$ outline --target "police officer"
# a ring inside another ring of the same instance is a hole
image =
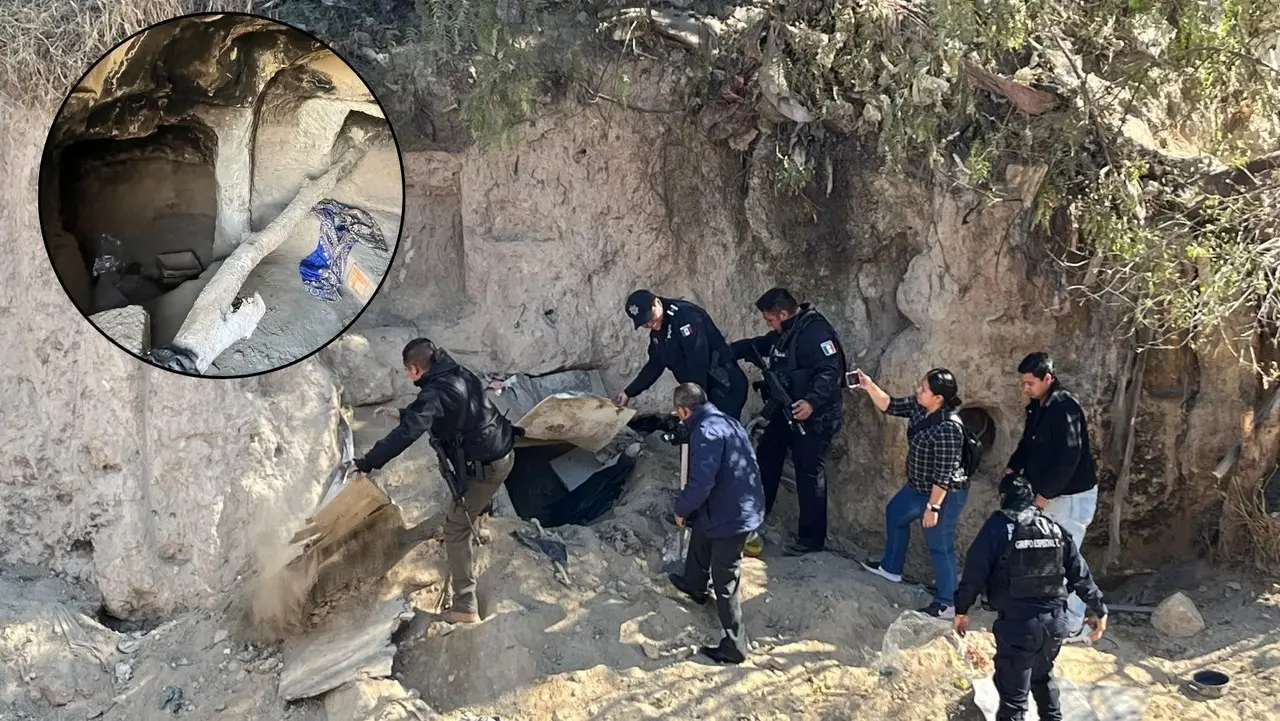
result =
[[[487,397],[480,379],[425,337],[412,340],[402,350],[402,361],[407,375],[420,391],[409,407],[394,413],[400,423],[353,464],[361,474],[382,468],[426,434],[456,472],[456,491],[460,496],[446,517],[443,533],[453,595],[452,605],[443,620],[452,623],[476,623],[481,620],[476,595],[477,582],[473,560],[477,516],[491,501],[513,469],[516,430]]]
[[[645,326],[650,332],[648,360],[637,376],[614,400],[620,406],[625,406],[633,398],[650,388],[666,369],[670,369],[679,383],[694,383],[705,389],[710,402],[727,415],[739,421],[748,394],[748,382],[724,337],[704,309],[685,300],[659,297],[642,288],[631,293],[626,300],[625,310],[637,329]]]
[[[1005,476],[1000,485],[1001,509],[992,514],[970,546],[956,598],[955,630],[962,635],[969,629],[968,611],[983,591],[999,615],[992,628],[995,638],[994,681],[1000,700],[996,721],[1024,721],[1028,692],[1034,697],[1042,721],[1062,721],[1058,692],[1050,683],[1053,666],[1068,631],[1067,598],[1070,589],[1085,601],[1090,614],[1085,622],[1092,628],[1091,639],[1099,640],[1107,627],[1107,609],[1101,593],[1069,532],[1038,510],[1032,485],[1020,476]]]
[[[756,364],[779,381],[786,398],[778,398],[767,378],[760,387],[766,399],[766,428],[758,443],[757,455],[766,495],[766,514],[771,512],[776,500],[786,454],[790,450],[796,470],[799,522],[796,540],[783,548],[784,554],[793,556],[823,550],[827,534],[826,459],[832,439],[842,426],[845,356],[836,332],[824,316],[807,303],[801,305],[787,289],[773,287],[755,302],[771,330],[764,336],[736,341],[732,346],[735,357]]]

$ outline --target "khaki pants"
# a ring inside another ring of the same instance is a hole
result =
[[[458,612],[478,613],[478,603],[476,595],[477,582],[473,564],[473,551],[477,540],[467,516],[470,512],[471,521],[476,521],[479,512],[485,508],[512,471],[514,463],[514,450],[491,464],[479,467],[477,476],[467,476],[466,489],[464,494],[465,508],[456,505],[446,516],[443,534],[453,593],[451,609]]]

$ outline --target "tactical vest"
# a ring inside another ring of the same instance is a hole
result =
[[[1064,536],[1061,527],[1037,511],[1022,523],[1012,516],[1007,526],[1010,537],[1002,558],[1002,570],[1008,582],[1010,597],[1017,599],[1065,598]]]
[[[770,351],[769,367],[777,373],[788,393],[793,396],[800,396],[807,392],[814,370],[799,368],[797,357],[797,342],[804,329],[813,322],[823,317],[817,310],[807,309],[794,319],[791,326],[778,340]]]

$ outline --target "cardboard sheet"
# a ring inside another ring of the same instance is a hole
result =
[[[564,441],[595,453],[607,446],[622,430],[635,414],[635,410],[616,407],[612,401],[597,396],[560,393],[544,398],[516,424],[525,430],[527,439],[534,441]]]
[[[550,461],[550,465],[567,489],[571,492],[579,487],[598,471],[616,464],[619,456],[615,456],[605,463],[600,463],[595,454],[583,448],[574,448],[573,450]]]
[[[303,637],[287,640],[283,653],[284,666],[279,683],[279,696],[287,701],[318,696],[359,677],[390,677],[396,648],[391,641],[392,635],[404,621],[402,616],[410,607],[400,598],[392,598],[372,607],[359,608],[341,617],[331,619],[326,627]]]

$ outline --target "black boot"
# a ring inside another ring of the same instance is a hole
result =
[[[695,603],[699,605],[705,605],[709,600],[710,595],[706,591],[698,592],[691,590],[684,581],[681,575],[672,573],[674,574],[669,574],[670,583],[681,593],[688,597]]]
[[[724,638],[718,646],[703,646],[699,648],[699,653],[704,656],[718,663],[736,665],[745,662],[745,656],[729,643],[728,639]]]

